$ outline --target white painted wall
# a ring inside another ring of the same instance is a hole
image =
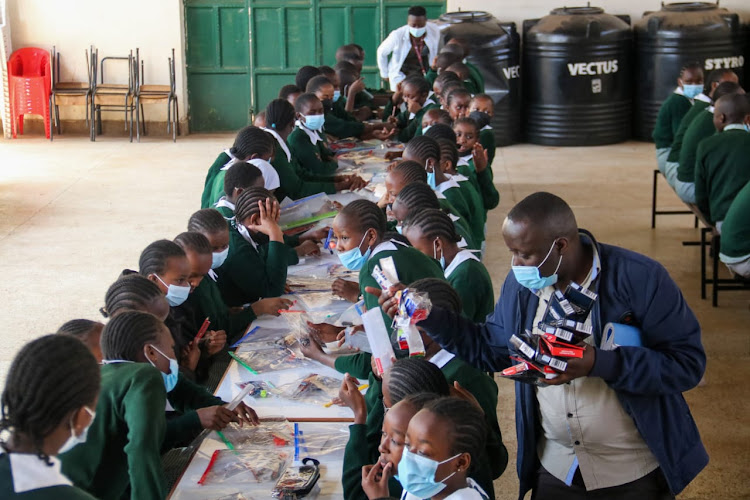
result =
[[[141,59],[145,62],[145,84],[169,84],[169,77],[167,59],[174,47],[176,56],[176,79],[181,121],[187,118],[185,73],[184,69],[183,10],[182,0],[7,0],[8,17],[12,30],[13,49],[30,46],[51,49],[53,44],[61,55],[60,81],[87,81],[87,72],[84,52],[93,43],[99,50],[100,58],[106,55],[116,56],[127,55],[131,49],[140,48]],[[146,120],[166,121],[166,104],[146,106]],[[61,119],[84,119],[84,107],[61,108]],[[120,83],[126,83],[125,72],[120,70],[115,76],[119,77]],[[117,114],[105,114],[104,119],[121,119]],[[117,68],[114,61],[111,67],[108,62],[105,71]]]
[[[548,14],[552,9],[565,6],[569,7],[586,5],[587,0],[460,0],[448,0],[448,11],[460,10],[467,11],[473,10],[488,11],[501,21],[515,21],[520,33],[523,20],[540,18]],[[631,16],[632,24],[643,18],[643,11],[652,11],[661,9],[661,0],[592,0],[590,5],[604,8],[608,14],[626,14]],[[750,19],[750,0],[720,0],[720,6],[741,14]],[[689,1],[687,0],[666,0],[665,4],[673,1]],[[712,3],[714,0],[703,0]]]

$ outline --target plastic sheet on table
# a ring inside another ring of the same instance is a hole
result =
[[[242,348],[242,346],[253,343],[273,343],[286,335],[287,329],[259,327],[253,327],[239,340],[232,346]]]
[[[341,380],[312,373],[301,379],[278,388],[278,394],[282,397],[290,400],[312,404],[325,404],[329,402],[338,395],[341,384]]]
[[[314,292],[297,294],[297,297],[300,303],[308,310],[318,310],[331,307],[332,304],[343,300],[345,299],[333,294],[330,290],[325,292]]]
[[[305,424],[300,424],[301,429],[299,438],[300,456],[306,456],[319,457],[330,454],[341,452],[345,449],[349,439],[349,434],[348,425],[339,429],[324,432],[306,433],[303,426]]]
[[[230,482],[234,485],[257,484],[261,492],[267,486],[269,495],[276,482],[287,466],[291,463],[292,457],[287,449],[273,450],[266,448],[250,448],[239,450],[220,449],[214,452],[207,467],[198,483],[202,485],[215,485]]]
[[[227,426],[222,432],[225,438],[237,449],[241,449],[255,446],[272,447],[279,447],[292,446],[294,443],[294,430],[292,424],[282,417],[271,419],[262,419],[259,426],[240,426],[233,423]]]
[[[295,201],[290,201],[284,200],[281,206],[281,212],[279,220],[279,224],[282,230],[292,229],[313,224],[327,218],[334,217],[337,213],[335,206],[325,193],[320,193]]]
[[[239,350],[235,352],[235,355],[254,371],[258,373],[298,368],[308,366],[314,366],[313,362],[303,357],[300,352],[292,349],[280,346],[273,346],[271,347],[265,347],[253,350]]]

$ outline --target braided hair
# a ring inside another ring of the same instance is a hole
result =
[[[425,166],[429,159],[433,159],[437,165],[440,158],[440,148],[437,142],[429,136],[417,136],[409,141],[403,153],[404,157],[408,156],[418,158],[418,161]]]
[[[94,356],[80,340],[67,335],[46,335],[28,343],[18,352],[10,366],[0,404],[0,430],[13,432],[13,439],[17,442],[19,433],[30,440],[38,457],[49,465],[53,465],[44,450],[44,440],[78,409],[93,404],[99,392],[101,379],[99,367]]]
[[[227,223],[223,216],[218,210],[209,208],[207,209],[202,209],[192,214],[188,222],[187,230],[191,232],[198,232],[206,235],[210,235],[220,233],[228,229]]]
[[[288,101],[289,97],[294,94],[303,92],[297,85],[291,84],[287,84],[282,87],[279,92],[278,98],[283,100]]]
[[[429,392],[419,392],[421,393],[410,394],[403,398],[400,402],[401,404],[405,404],[410,406],[417,412],[423,408],[426,404],[442,396]]]
[[[457,88],[451,89],[449,93],[446,96],[446,103],[449,107],[453,101],[458,97],[467,97],[471,100],[471,93],[463,87],[461,88]],[[443,93],[445,94],[446,90],[444,88]]]
[[[441,161],[446,160],[450,161],[452,170],[453,169],[454,171],[457,166],[459,159],[459,155],[455,139],[452,142],[450,139],[442,138],[438,140],[441,152]],[[455,138],[455,132],[454,135]]]
[[[152,243],[145,248],[141,254],[139,260],[139,273],[143,276],[148,276],[151,274],[161,275],[166,271],[168,259],[175,258],[186,257],[185,252],[175,242],[164,239]]]
[[[406,85],[411,85],[415,90],[421,94],[428,95],[432,87],[430,83],[420,74],[416,74],[410,76],[403,81],[402,89],[406,87]]]
[[[451,445],[450,454],[455,455],[468,452],[471,457],[471,463],[467,472],[470,474],[478,465],[480,455],[485,446],[487,431],[484,416],[479,408],[466,400],[452,397],[443,397],[427,403],[421,411],[428,411],[446,423],[449,430],[449,441]]]
[[[244,161],[237,160],[231,164],[229,169],[225,171],[224,182],[224,193],[228,196],[232,195],[235,189],[245,189],[254,185],[258,182],[258,179],[263,179],[263,175],[259,168],[251,164]]]
[[[139,355],[143,353],[143,348],[146,344],[157,342],[159,333],[167,327],[154,315],[138,311],[126,311],[112,318],[107,324],[102,332],[101,343],[104,359],[115,360],[136,361]]]
[[[414,161],[402,161],[393,167],[392,171],[401,175],[404,185],[406,185],[415,182],[427,183],[427,173],[423,166]]]
[[[467,117],[462,117],[457,119],[456,119],[454,123],[454,127],[460,124],[463,124],[468,125],[474,128],[476,132],[476,134],[479,134],[479,128],[475,120],[471,118]]]
[[[456,232],[454,223],[448,215],[439,209],[429,208],[417,210],[410,210],[409,214],[403,223],[403,229],[405,232],[408,227],[415,227],[419,229],[427,240],[433,241],[437,238],[441,238],[448,242],[458,243],[462,239]]]
[[[295,122],[295,112],[294,107],[285,99],[275,99],[269,103],[266,109],[266,122],[268,127],[278,132],[283,130]]]
[[[104,326],[101,322],[84,319],[74,319],[67,322],[60,326],[56,333],[59,334],[72,336],[77,338],[80,340],[86,340],[93,331]]]
[[[462,85],[459,77],[454,71],[444,70],[436,77],[435,82],[440,86],[444,86],[449,83],[458,83]]]
[[[325,76],[321,74],[310,79],[305,89],[307,93],[314,93],[318,91],[323,87],[327,85],[332,85],[331,80]]]
[[[266,189],[261,187],[252,187],[244,190],[238,198],[235,207],[236,222],[240,223],[250,217],[260,213],[260,209],[258,205],[258,201],[264,201],[270,198],[275,199],[272,193]]]
[[[306,65],[308,66],[302,66],[298,71],[295,77],[295,82],[296,86],[304,92],[306,88],[309,81],[316,76],[323,74],[317,67]]]
[[[449,105],[448,100],[448,96],[455,91],[464,91],[466,90],[463,84],[460,80],[451,80],[445,83],[441,90],[441,97],[447,107]]]
[[[407,185],[401,190],[396,199],[400,205],[404,205],[410,210],[418,207],[422,209],[427,208],[440,209],[440,205],[436,194],[428,184],[420,182],[414,182]]]
[[[105,295],[105,303],[104,307],[100,309],[100,313],[106,318],[113,317],[119,312],[127,310],[147,310],[154,300],[160,299],[166,301],[164,294],[154,282],[138,274],[128,274],[120,278],[110,286]]]
[[[250,159],[253,155],[266,156],[273,154],[273,150],[275,143],[275,139],[261,128],[254,126],[248,126],[239,131],[235,139],[233,147],[229,150],[231,155],[236,159],[245,160]]]
[[[437,123],[432,126],[424,135],[433,139],[439,142],[442,140],[447,140],[451,142],[455,145],[457,141],[456,134],[450,125],[441,123]],[[441,155],[442,153],[442,146],[441,148]]]
[[[461,300],[457,292],[447,281],[436,278],[424,278],[411,283],[408,287],[418,292],[427,294],[433,305],[452,312],[456,314],[461,314],[462,308]]]
[[[422,358],[411,357],[397,360],[390,369],[388,388],[392,405],[394,405],[409,395],[424,392],[434,393],[440,396],[447,396],[449,392],[449,385],[443,373],[437,366]]]
[[[340,213],[348,218],[353,219],[357,221],[357,226],[364,232],[371,228],[375,229],[378,236],[382,238],[386,232],[387,226],[387,220],[383,211],[374,203],[368,200],[360,199],[348,204]]]
[[[180,246],[186,253],[189,250],[195,252],[200,255],[212,255],[212,248],[210,242],[204,235],[199,232],[192,232],[188,231],[179,234],[173,241]]]

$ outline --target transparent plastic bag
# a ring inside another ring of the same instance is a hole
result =
[[[320,433],[307,433],[303,430],[300,430],[298,440],[300,454],[318,457],[330,454],[341,452],[345,449],[349,439],[349,432],[347,428],[343,430]]]
[[[312,373],[307,376],[295,382],[279,387],[279,391],[280,396],[294,401],[312,404],[325,404],[329,402],[338,395],[341,384],[341,380]]]
[[[249,387],[249,391],[246,395],[256,398],[260,398],[273,397],[275,394],[275,388],[269,382],[258,380],[253,380],[234,384],[242,390]]]
[[[230,481],[235,484],[252,483],[268,483],[270,490],[286,468],[291,462],[292,457],[287,450],[270,450],[266,448],[235,450],[224,449],[216,450],[213,454],[206,469],[198,482],[201,485],[214,485]]]
[[[297,368],[307,366],[313,366],[313,363],[305,358],[298,352],[296,352],[292,349],[279,346],[254,350],[249,350],[235,353],[244,363],[257,373]]]
[[[273,420],[263,419],[259,426],[242,426],[232,423],[225,428],[222,432],[225,438],[237,449],[241,449],[255,446],[278,447],[291,446],[294,442],[294,435],[293,426],[286,419],[279,419]]]
[[[344,300],[344,299],[332,293],[333,292],[329,290],[324,292],[301,293],[295,294],[300,303],[308,310],[317,310],[331,307],[332,303]]]
[[[330,217],[334,217],[338,213],[333,203],[324,192],[298,200],[282,203],[279,224],[282,230],[287,230],[309,225]]]

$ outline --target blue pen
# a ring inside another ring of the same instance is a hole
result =
[[[334,251],[330,248],[330,244],[333,234],[333,230],[334,229],[330,228],[324,244],[324,247],[329,250],[330,254],[333,255]]]
[[[256,326],[245,334],[245,335],[232,345],[229,347],[234,348],[238,347],[244,340],[245,340],[257,331],[260,327]]]
[[[294,456],[294,461],[297,462],[299,461],[299,427],[298,423],[294,423],[294,449],[295,447]]]

